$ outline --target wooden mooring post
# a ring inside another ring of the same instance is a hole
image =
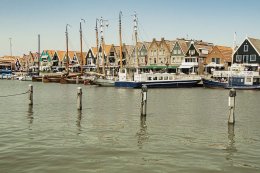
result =
[[[79,76],[77,76],[76,79],[76,84],[79,84]]]
[[[234,124],[235,122],[235,111],[234,113],[235,109],[235,104],[236,90],[232,88],[229,93],[229,99],[228,103],[229,109],[229,114],[228,123],[230,124]]]
[[[29,86],[29,92],[28,90],[29,96],[29,105],[33,105],[33,86],[31,83]]]
[[[141,105],[141,116],[146,116],[147,110],[147,95],[148,89],[146,85],[143,85],[141,91],[142,96]]]
[[[82,110],[82,89],[83,88],[79,87],[77,89],[77,108],[78,110]]]

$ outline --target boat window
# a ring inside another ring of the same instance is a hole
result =
[[[157,77],[153,77],[153,80],[157,80]]]
[[[165,75],[164,80],[168,80],[168,76],[166,76]]]
[[[173,77],[171,76],[169,76],[169,80],[173,80]]]
[[[244,81],[244,79],[241,79],[241,83],[245,82]]]
[[[152,80],[152,77],[148,77],[147,80]]]
[[[163,80],[163,77],[161,76],[160,75],[159,80]]]
[[[246,82],[251,82],[252,81],[251,78],[246,78]]]

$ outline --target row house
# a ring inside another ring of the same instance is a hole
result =
[[[118,54],[115,46],[113,44],[111,45],[105,45],[104,48],[104,63],[106,67],[116,67],[118,64]],[[97,52],[97,47],[91,47],[87,53],[86,54],[86,61],[85,59],[86,64],[85,65],[93,66],[93,65],[97,64],[97,54],[99,58],[99,66],[101,67],[103,66],[102,51],[102,46],[100,46],[98,51]]]
[[[185,58],[180,67],[179,67],[183,73],[196,73],[200,75],[204,73],[205,60],[208,54],[212,51],[213,45],[214,44],[210,43],[204,42],[200,40],[201,41],[191,41],[191,43],[185,55]]]
[[[246,64],[244,65],[248,66],[249,70],[253,70],[254,71],[259,70],[260,60],[260,39],[251,38],[247,37],[243,42],[236,50],[233,55],[233,63],[242,64]]]
[[[212,74],[212,71],[217,70],[228,70],[228,67],[230,67],[232,62],[232,56],[233,50],[231,47],[221,46],[214,46],[212,49],[212,50],[208,55],[205,60],[206,66],[205,65],[205,70],[206,74]]]
[[[137,42],[137,45],[133,46],[130,47],[129,54],[129,66],[132,67],[136,67],[140,65],[140,60],[142,59],[140,55],[140,51],[142,47],[143,44],[141,42]],[[138,59],[137,61],[137,57],[138,55]]]
[[[179,39],[177,39],[173,45],[172,51],[171,52],[170,65],[176,67],[181,67],[179,66],[183,63],[181,62],[185,62],[185,58],[186,52],[187,52],[191,42],[191,40]],[[175,73],[180,73],[180,68],[177,68],[175,71]]]
[[[151,67],[149,68],[157,68],[161,69],[162,68],[169,68],[170,62],[171,52],[171,48],[172,50],[175,41],[168,41],[163,38],[159,41],[158,41],[155,39],[152,41],[148,49],[148,55],[147,53],[148,59],[147,65]]]
[[[66,51],[62,51],[58,50],[59,51],[51,50],[43,50],[43,51],[40,58],[40,70],[45,71],[47,70],[48,71],[58,68],[65,68],[67,65],[67,55]],[[79,53],[74,51],[68,51],[68,53],[69,65],[68,63],[69,68],[73,69],[78,68],[80,63],[80,58],[81,60]],[[86,55],[86,53],[82,53],[84,54],[85,57]]]
[[[130,45],[127,45],[123,44],[122,47],[122,65],[125,66],[127,65],[127,61],[128,63],[130,58],[129,54],[128,49]],[[116,51],[117,59],[117,63],[119,67],[120,64],[120,46],[114,46]]]

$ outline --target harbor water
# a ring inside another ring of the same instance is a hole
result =
[[[137,89],[104,88],[95,86],[75,85],[68,85],[49,83],[26,82],[7,80],[0,80],[0,173],[46,173],[111,172],[183,172],[191,173],[224,172],[260,172],[260,91],[237,91],[235,115],[236,121],[234,126],[228,124],[228,98],[229,90],[196,88],[180,89],[148,89],[148,95],[147,114],[146,118],[140,118],[141,91]],[[28,94],[6,97],[2,97],[27,92],[29,84],[33,84],[34,90],[34,106],[28,106]],[[82,111],[77,110],[77,86],[82,87],[83,95],[83,102]]]

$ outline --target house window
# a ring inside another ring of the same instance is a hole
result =
[[[212,58],[212,62],[217,63],[215,64],[220,64],[220,58]]]
[[[250,55],[250,61],[256,61],[256,55],[254,54],[255,55]]]
[[[242,58],[242,55],[236,55],[236,60],[237,62],[241,62]]]
[[[248,63],[249,59],[249,55],[243,55],[243,59],[244,63]]]
[[[189,50],[189,54],[192,55],[196,54],[195,53],[195,50]]]
[[[248,45],[244,45],[244,52],[248,52]]]
[[[177,50],[173,50],[173,54],[176,54],[174,55],[178,54],[178,51]]]

